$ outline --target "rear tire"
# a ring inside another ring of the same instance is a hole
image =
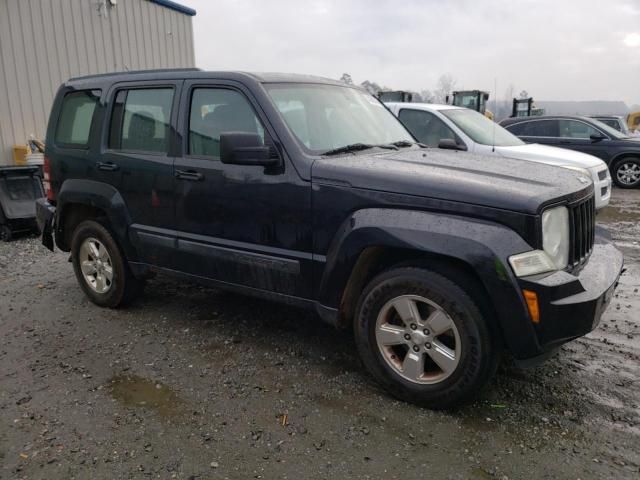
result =
[[[6,225],[1,225],[0,228],[0,240],[5,241],[3,242],[8,242],[12,240],[13,234],[10,228]]]
[[[491,332],[480,310],[469,294],[448,278],[429,270],[417,268],[395,268],[382,273],[372,280],[361,295],[354,324],[355,336],[359,353],[365,366],[384,388],[399,399],[434,409],[450,409],[473,398],[495,373],[498,361],[499,343]]]
[[[79,224],[72,235],[71,250],[72,261],[76,277],[82,289],[89,299],[98,306],[114,308],[128,304],[142,292],[144,283],[133,276],[125,258],[109,230],[101,224],[93,220],[86,220]]]
[[[626,157],[615,162],[612,168],[612,179],[616,186],[627,189],[636,188],[640,185],[640,159]]]

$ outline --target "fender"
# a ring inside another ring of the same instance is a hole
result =
[[[70,179],[64,181],[57,195],[56,222],[56,245],[64,245],[60,241],[63,237],[64,219],[67,212],[67,207],[72,204],[78,204],[102,210],[109,221],[111,229],[115,235],[116,239],[123,249],[127,258],[132,261],[137,258],[135,250],[129,241],[127,235],[128,228],[132,221],[126,205],[123,198],[115,188],[108,184],[91,180],[79,179]]]
[[[351,274],[363,250],[369,247],[384,247],[407,250],[422,255],[431,255],[463,262],[474,272],[488,294],[496,312],[507,345],[511,350],[536,352],[538,347],[534,329],[529,320],[528,311],[516,279],[508,265],[508,256],[533,249],[517,233],[505,226],[487,221],[439,213],[390,209],[364,209],[355,212],[341,224],[329,248],[318,292],[319,304],[339,310],[343,293]]]
[[[608,166],[612,167],[614,163],[618,160],[623,157],[633,157],[639,159],[640,159],[640,151],[636,149],[637,150],[626,150],[615,154],[611,159]]]

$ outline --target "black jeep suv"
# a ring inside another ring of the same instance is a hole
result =
[[[377,99],[358,88],[319,78],[274,74],[220,73],[181,70],[102,75],[72,79],[58,90],[47,132],[45,174],[47,199],[37,203],[44,244],[70,253],[78,283],[96,305],[115,308],[134,298],[150,275],[159,272],[210,285],[277,300],[314,311],[336,327],[353,327],[360,356],[368,369],[393,395],[434,408],[448,408],[473,395],[492,375],[503,348],[520,360],[542,359],[560,345],[594,329],[613,292],[622,268],[622,255],[596,229],[592,182],[580,173],[535,163],[426,148],[416,142],[400,123]]]

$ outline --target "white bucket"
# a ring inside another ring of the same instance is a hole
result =
[[[32,153],[28,154],[25,156],[26,162],[27,165],[42,166],[44,163],[44,155],[45,154],[37,152],[39,153]]]

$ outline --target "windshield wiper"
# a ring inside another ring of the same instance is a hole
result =
[[[409,147],[415,144],[414,143],[407,140],[400,140],[398,141],[390,143],[395,146],[400,148]]]
[[[413,142],[406,140],[400,140],[392,143],[390,144],[400,148],[409,147],[415,145],[419,146],[421,148],[428,148],[428,146],[422,143],[418,142]]]
[[[321,155],[333,155],[358,151],[375,148],[379,148],[388,149],[398,150],[398,147],[392,144],[381,144],[377,145],[360,143],[354,143],[326,151]]]

